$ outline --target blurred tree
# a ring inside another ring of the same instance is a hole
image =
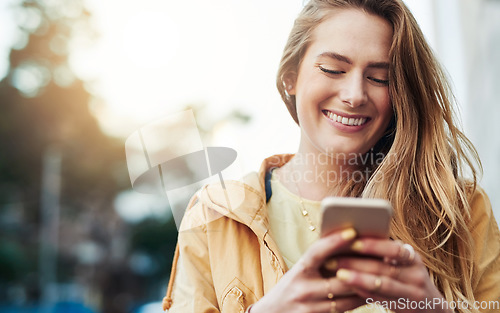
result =
[[[40,297],[38,256],[40,241],[42,163],[47,150],[56,150],[62,155],[59,240],[57,282],[74,287],[75,293],[99,311],[108,313],[129,312],[131,307],[141,301],[156,300],[157,292],[165,290],[177,236],[174,220],[148,219],[136,225],[126,225],[113,211],[113,201],[117,193],[126,188],[130,188],[124,157],[123,140],[109,137],[102,133],[89,108],[91,97],[85,82],[74,76],[69,64],[70,44],[75,36],[86,36],[89,41],[97,36],[90,24],[90,13],[84,8],[84,0],[19,0],[14,2],[11,8],[19,28],[18,41],[10,52],[8,73],[0,84],[0,303],[8,301],[21,303],[38,302]],[[200,126],[203,137],[210,137],[210,130],[221,121],[248,122],[249,117],[241,112],[236,111]],[[194,106],[195,115],[201,114],[203,106]]]
[[[177,232],[174,219],[170,219],[165,221],[150,218],[141,222],[133,229],[130,243],[131,251],[133,251],[132,258],[133,267],[136,272],[140,273],[145,284],[161,292],[165,291],[167,286],[166,281],[169,277],[176,244]],[[151,298],[150,301],[159,301],[162,296],[155,299]],[[151,296],[158,296],[156,293]]]
[[[57,149],[62,155],[60,213],[60,248],[58,254],[60,268],[58,280],[75,283],[90,288],[98,296],[104,287],[97,284],[108,275],[108,270],[124,262],[114,244],[118,239],[127,237],[126,228],[113,210],[113,200],[117,192],[129,186],[124,159],[124,149],[122,140],[111,138],[102,133],[88,106],[91,96],[87,90],[84,82],[75,77],[68,63],[70,42],[75,35],[92,37],[96,36],[89,24],[90,13],[85,10],[82,0],[23,0],[12,3],[11,9],[19,28],[18,41],[10,52],[10,66],[7,74],[0,84],[0,302],[11,301],[12,286],[22,286],[20,299],[26,302],[38,301],[39,294],[37,277],[39,277],[38,258],[42,162],[45,152],[51,147]],[[125,309],[113,309],[114,296],[111,289],[108,298],[92,297],[95,305],[110,308],[105,312],[125,312]]]

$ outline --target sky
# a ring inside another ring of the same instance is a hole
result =
[[[15,40],[15,32],[16,28],[10,15],[7,7],[10,1],[6,0],[2,0],[0,3],[0,79],[4,77],[7,71],[8,67],[8,53]]]
[[[73,67],[81,77],[101,80],[97,89],[104,102],[93,105],[97,115],[101,117],[105,130],[112,134],[125,135],[140,124],[160,116],[174,112],[187,104],[206,104],[210,109],[209,114],[217,116],[238,107],[253,114],[255,109],[280,100],[274,89],[274,78],[282,48],[294,17],[300,8],[300,1],[237,1],[233,0],[195,1],[166,1],[154,0],[136,1],[108,1],[88,0],[101,36],[99,43],[89,50],[77,49],[72,59]],[[131,119],[129,126],[122,122]],[[117,15],[116,6],[121,7]]]

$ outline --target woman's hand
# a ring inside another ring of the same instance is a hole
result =
[[[350,287],[335,277],[325,278],[321,276],[320,271],[326,260],[340,253],[348,251],[356,234],[352,228],[343,231],[335,232],[315,242],[292,269],[288,271],[272,290],[251,307],[251,313],[295,312],[308,313],[306,312],[325,313],[342,312],[366,304],[366,300],[356,295]]]
[[[384,306],[398,313],[417,312],[423,312],[444,313],[453,312],[445,302],[444,298],[433,283],[421,258],[410,245],[404,245],[400,242],[386,239],[363,238],[354,242],[351,249],[360,254],[379,258],[341,257],[334,261],[338,269],[336,277],[349,286],[361,297],[367,299],[365,303],[378,302]]]

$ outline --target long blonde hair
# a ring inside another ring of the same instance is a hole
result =
[[[470,206],[468,200],[476,188],[477,174],[482,170],[478,155],[472,144],[456,125],[455,116],[452,106],[454,98],[445,75],[432,52],[412,14],[401,0],[312,0],[304,8],[296,20],[284,50],[277,76],[277,87],[292,117],[298,125],[295,97],[287,94],[286,83],[297,75],[300,63],[310,43],[313,30],[335,9],[356,8],[381,17],[389,21],[393,27],[393,39],[390,51],[389,91],[394,113],[393,119],[385,134],[374,147],[372,153],[381,153],[385,156],[380,163],[370,165],[371,176],[361,183],[346,182],[343,195],[388,199],[393,205],[395,213],[391,228],[391,237],[411,244],[421,255],[433,281],[448,301],[459,301],[473,303],[473,240],[467,224],[470,219]],[[460,308],[461,313],[477,313],[470,304],[468,308]]]

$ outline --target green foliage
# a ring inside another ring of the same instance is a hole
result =
[[[25,255],[23,247],[14,241],[8,241],[4,239],[0,239],[0,275],[5,281],[10,282],[18,280],[22,277],[23,272],[27,271],[27,256]]]
[[[28,297],[27,301],[36,301],[39,292],[29,292],[37,289],[40,273],[38,267],[38,254],[40,243],[41,178],[43,158],[47,151],[56,148],[62,157],[60,204],[59,248],[57,258],[59,265],[57,281],[74,281],[76,276],[89,288],[98,293],[103,287],[96,282],[95,276],[106,277],[106,272],[113,264],[108,263],[113,237],[123,236],[127,227],[116,215],[113,209],[113,201],[117,192],[130,187],[127,180],[123,140],[109,137],[102,132],[88,105],[92,97],[87,90],[84,83],[72,74],[68,64],[69,43],[75,33],[86,34],[91,37],[95,35],[88,25],[89,16],[80,0],[64,1],[32,1],[24,0],[12,7],[20,31],[17,49],[12,49],[9,57],[10,67],[6,76],[0,83],[0,179],[0,238],[4,238],[0,243],[0,285],[4,286],[8,282],[24,286]],[[104,252],[91,267],[81,264],[77,256],[77,248],[81,242],[94,242]],[[9,300],[3,290],[0,294],[0,303]],[[118,260],[125,265],[128,260]]]
[[[58,230],[57,282],[78,283],[93,296],[94,302],[89,304],[104,312],[125,312],[129,309],[125,303],[148,300],[158,300],[156,290],[164,290],[164,283],[169,274],[178,232],[172,219],[167,221],[148,219],[136,225],[126,225],[113,210],[113,202],[118,192],[130,187],[125,161],[124,140],[104,135],[89,108],[89,103],[94,95],[90,94],[85,82],[76,77],[69,66],[69,45],[76,35],[91,40],[97,34],[89,25],[90,15],[85,9],[83,0],[19,0],[12,7],[19,29],[18,41],[10,52],[8,73],[0,83],[0,286],[24,286],[28,302],[38,301],[40,271],[38,267],[38,255],[40,246],[42,174],[43,159],[47,151],[56,149],[61,155],[60,225]],[[245,123],[250,119],[245,113],[236,111],[229,115],[201,126],[202,136],[209,136],[209,132],[218,122],[230,120]],[[0,304],[8,300],[4,291],[0,290]],[[138,261],[150,260],[151,266],[141,267]],[[195,114],[199,114],[199,107],[194,107]],[[133,265],[141,270],[134,272]]]
[[[138,224],[133,230],[130,244],[132,251],[140,251],[145,253],[152,258],[154,264],[156,264],[155,270],[150,272],[148,276],[157,277],[168,277],[170,270],[177,240],[177,230],[175,224],[174,219],[170,219],[167,221],[160,221],[153,219],[147,219]]]

